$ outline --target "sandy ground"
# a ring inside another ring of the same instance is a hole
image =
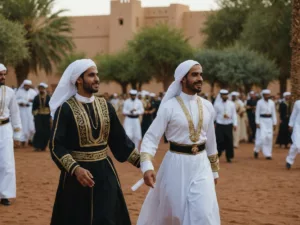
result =
[[[264,225],[296,225],[300,224],[300,155],[291,171],[287,171],[284,166],[287,150],[275,148],[272,161],[267,161],[260,154],[260,159],[256,160],[253,158],[252,151],[253,145],[249,144],[241,144],[238,150],[236,150],[236,157],[233,163],[229,164],[225,162],[224,158],[221,159],[221,165],[220,178],[217,187],[217,192],[221,214],[222,225],[235,224]],[[49,152],[34,152],[29,148],[24,149],[17,149],[15,152],[17,175],[17,199],[13,201],[13,205],[9,207],[0,206],[0,225],[48,225],[51,217],[53,203],[58,181],[59,171],[51,160]],[[149,188],[144,186],[136,192],[131,192],[130,188],[141,176],[139,171],[127,163],[123,164],[115,163],[120,176],[122,186],[130,213],[133,224],[135,224],[142,204]],[[167,148],[167,144],[161,144],[155,160],[156,169],[162,160]]]

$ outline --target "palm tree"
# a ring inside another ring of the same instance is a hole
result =
[[[8,19],[22,24],[26,31],[25,37],[27,41],[27,47],[30,55],[29,59],[25,59],[20,63],[15,66],[15,70],[17,81],[19,86],[23,80],[26,79],[30,71],[37,73],[38,69],[43,69],[48,74],[52,73],[53,63],[55,64],[60,62],[65,53],[72,50],[74,45],[71,38],[72,27],[69,18],[61,16],[59,15],[66,10],[62,10],[54,13],[51,12],[55,0],[0,0],[0,12]]]
[[[300,0],[293,0],[292,19],[292,35],[291,46],[292,50],[291,69],[291,78],[292,90],[293,100],[300,100],[300,48],[300,22],[299,18],[300,12]]]

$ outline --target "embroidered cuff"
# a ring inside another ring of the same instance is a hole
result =
[[[61,159],[60,157],[60,162],[64,168],[65,168],[67,172],[72,173],[74,172],[76,166],[77,168],[79,165],[73,158],[70,154],[68,154],[64,155]]]
[[[214,172],[218,172],[220,168],[219,167],[219,161],[218,154],[214,154],[216,155],[212,155],[208,156],[208,158],[211,164],[212,171]]]
[[[152,161],[153,157],[152,155],[146,152],[141,152],[141,162],[150,161]]]
[[[128,158],[127,161],[133,165],[138,168],[140,168],[140,154],[137,149],[134,149]]]

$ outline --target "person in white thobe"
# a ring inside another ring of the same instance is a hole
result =
[[[21,142],[25,145],[30,141],[34,134],[35,130],[34,123],[34,119],[32,113],[32,104],[33,100],[37,94],[35,90],[31,88],[32,82],[29,80],[24,80],[22,84],[18,90],[16,94],[17,103],[19,104],[21,120],[22,124],[22,132],[21,136],[19,140]]]
[[[10,205],[9,198],[16,198],[16,183],[15,168],[13,135],[18,136],[20,133],[21,127],[21,122],[18,104],[17,104],[15,96],[14,90],[6,86],[5,85],[5,78],[7,70],[3,64],[0,64],[0,194],[1,204],[6,205]]]
[[[273,133],[276,127],[277,121],[276,111],[274,102],[270,99],[270,90],[266,89],[262,91],[263,98],[258,101],[257,103],[255,115],[256,126],[257,126],[255,141],[254,156],[256,158],[258,158],[258,154],[261,149],[263,153],[263,155],[267,158],[265,159],[271,160],[272,158]]]
[[[124,102],[123,111],[123,115],[125,116],[124,123],[124,128],[128,137],[133,141],[137,149],[139,146],[140,142],[142,138],[141,127],[141,125],[139,117],[144,113],[144,109],[142,101],[136,98],[137,92],[136,90],[131,90],[129,94],[130,94],[131,97]]]
[[[223,151],[225,151],[226,157],[227,162],[231,163],[231,159],[235,158],[234,157],[233,136],[233,132],[236,130],[237,126],[237,116],[235,104],[230,100],[228,98],[228,91],[224,89],[220,89],[220,97],[217,97],[216,101],[214,103],[214,107],[216,114],[215,113],[216,128],[216,132],[217,146],[219,157],[222,155]]]
[[[141,169],[144,175],[144,180],[147,185],[153,187],[149,192],[142,207],[137,223],[137,225],[220,225],[220,220],[219,211],[215,189],[215,183],[218,177],[218,158],[214,127],[214,110],[212,105],[209,101],[197,96],[197,92],[201,91],[202,83],[202,68],[198,62],[192,60],[188,60],[180,64],[175,71],[175,80],[171,85],[161,103],[157,116],[146,133],[142,142],[141,149]],[[161,138],[164,132],[170,143],[170,149],[166,154],[161,165],[156,178],[153,165],[151,160],[155,155]]]
[[[289,122],[289,127],[291,131],[292,129],[292,137],[291,135],[292,140],[292,144],[289,151],[288,155],[286,159],[286,165],[287,169],[290,169],[293,164],[297,154],[300,153],[300,100],[297,100],[294,105],[293,109]]]

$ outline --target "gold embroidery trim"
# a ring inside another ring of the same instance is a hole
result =
[[[141,152],[140,155],[140,161],[143,162],[148,161],[152,161],[153,157],[151,154],[145,152]]]
[[[80,165],[76,165],[72,170],[70,174],[73,175],[75,171],[76,168],[79,167],[80,167]]]
[[[72,156],[76,161],[87,162],[99,161],[105,159],[107,156],[107,148],[104,149],[99,151],[90,152],[72,151],[71,154]]]
[[[200,135],[203,123],[203,106],[201,101],[199,97],[197,97],[198,110],[199,114],[199,119],[197,129],[195,129],[192,118],[181,97],[179,96],[176,97],[176,98],[180,105],[183,111],[188,122],[189,127],[189,131],[190,135],[189,134],[190,139],[192,142],[196,142],[199,141],[200,137]]]
[[[76,162],[70,154],[67,154],[63,156],[60,160],[61,163],[65,169],[66,169],[69,173],[71,168]]]
[[[21,131],[21,129],[20,128],[16,128],[12,131],[17,132]]]
[[[72,97],[67,101],[73,113],[77,128],[78,132],[79,139],[79,143],[80,147],[89,147],[105,145],[107,144],[110,128],[110,121],[108,109],[107,104],[104,98],[100,98],[96,97],[93,103],[96,107],[95,113],[97,112],[100,119],[100,125],[99,136],[95,139],[92,134],[92,129],[88,115],[83,105],[74,98],[76,97]]]
[[[135,166],[137,166],[138,163],[140,159],[140,154],[137,149],[134,149],[130,155],[127,160],[128,162]]]
[[[219,165],[219,159],[218,154],[214,154],[216,155],[212,155],[208,156],[208,158],[211,164],[212,171],[214,172],[218,172],[220,168]]]
[[[106,159],[108,162],[113,172],[114,173],[119,186],[120,187],[121,187],[120,182],[118,178],[117,174],[113,166],[107,157]]]

